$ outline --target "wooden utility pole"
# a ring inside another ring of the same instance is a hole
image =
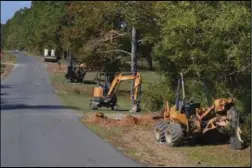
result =
[[[132,26],[132,35],[131,50],[131,69],[132,75],[136,75],[136,70],[137,72],[136,67],[137,69],[136,60],[137,62],[136,55],[136,30],[134,26]]]
[[[131,71],[132,75],[136,75],[136,30],[134,26],[132,26],[132,35],[131,50]],[[133,100],[134,92],[135,80],[132,81],[132,85],[131,94]]]
[[[136,75],[137,69],[137,65],[136,50],[136,43],[137,39],[135,38],[137,38],[136,33],[136,29],[134,25],[132,25],[132,34],[131,49],[131,71],[132,75]],[[134,90],[135,80],[133,80],[132,84],[132,88],[131,92],[132,100],[134,95]],[[132,1],[132,3],[136,3],[136,1]],[[134,103],[133,101],[133,105],[134,107]]]

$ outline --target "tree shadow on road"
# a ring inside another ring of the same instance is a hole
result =
[[[60,105],[32,105],[24,104],[12,103],[12,99],[11,101],[12,98],[7,98],[3,96],[8,95],[8,91],[5,89],[12,88],[10,85],[5,85],[1,84],[1,110],[14,110],[23,109],[23,110],[27,109],[31,109],[46,110],[46,111],[51,110],[67,110],[65,109],[74,110],[80,110],[79,108],[75,107],[66,106]],[[31,98],[13,98],[14,100],[18,100],[29,99]]]
[[[1,110],[10,110],[25,109],[36,109],[40,110],[38,109],[45,110],[58,110],[65,109],[76,110],[80,110],[80,109],[76,107],[72,107],[59,105],[33,105],[17,104],[1,104]]]
[[[11,88],[11,86],[9,85],[2,85],[1,83],[1,89],[7,88]]]
[[[1,96],[7,95],[7,92],[2,92],[5,90],[9,88],[11,88],[11,86],[9,85],[2,85],[1,83]],[[2,100],[2,97],[1,98]]]

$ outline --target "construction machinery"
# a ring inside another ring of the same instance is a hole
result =
[[[170,146],[179,146],[183,144],[187,140],[196,138],[201,136],[212,130],[218,130],[220,133],[228,135],[230,138],[230,145],[232,149],[241,149],[243,145],[243,142],[240,135],[242,133],[239,124],[239,116],[238,112],[235,108],[235,100],[232,98],[222,98],[216,99],[212,105],[209,104],[207,108],[202,108],[200,103],[196,103],[192,101],[187,101],[185,98],[185,92],[183,75],[181,72],[181,77],[178,82],[175,105],[170,108],[167,100],[165,107],[162,114],[163,116],[163,120],[155,125],[154,130],[155,137],[157,141],[162,142],[166,142]],[[181,92],[182,90],[182,99],[180,99]]]
[[[65,74],[65,78],[70,82],[84,82],[84,79],[86,74],[85,65],[83,63],[78,65],[76,65],[76,64],[71,58],[69,66],[67,68],[67,73]]]
[[[131,112],[139,112],[141,111],[140,102],[141,86],[142,80],[139,72],[136,75],[119,73],[118,75],[115,75],[112,81],[111,86],[108,86],[108,83],[106,77],[105,79],[105,83],[102,87],[99,82],[97,87],[94,87],[93,91],[92,98],[90,101],[90,107],[94,110],[95,110],[102,107],[112,108],[110,109],[114,110],[118,107],[117,103],[117,99],[116,92],[119,86],[121,81],[130,80],[134,80],[134,91],[132,95],[131,99],[133,102],[133,106],[131,110]]]

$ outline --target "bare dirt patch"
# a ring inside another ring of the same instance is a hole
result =
[[[96,113],[82,119],[85,124],[95,128],[95,132],[102,135],[107,140],[116,146],[120,150],[125,154],[145,164],[152,166],[162,166],[167,167],[171,166],[176,167],[192,167],[221,166],[249,166],[249,158],[250,156],[249,149],[239,151],[235,151],[230,149],[228,144],[222,145],[207,145],[189,146],[185,146],[177,148],[173,148],[169,147],[165,144],[162,144],[156,141],[153,132],[153,125],[159,120],[153,119],[153,115],[149,114],[140,116],[125,115],[122,119],[111,118],[107,116],[100,112]]]
[[[4,64],[4,69],[2,73],[1,74],[1,80],[5,79],[12,70],[14,66],[14,64]]]
[[[110,136],[112,143],[116,145],[122,152],[138,160],[143,163],[154,166],[196,166],[193,164],[189,163],[185,156],[180,152],[178,152],[171,148],[165,147],[161,144],[155,141],[152,130],[150,129],[157,121],[153,120],[151,115],[147,115],[136,117],[129,115],[127,115],[120,120],[110,118],[99,112],[81,120],[85,123],[90,123],[98,125],[107,131],[112,131],[112,129],[116,127],[116,128],[121,127],[123,131],[110,132]]]
[[[100,112],[98,112],[93,115],[89,116],[88,117],[83,119],[83,121],[93,123],[99,124],[103,126],[109,126],[107,127],[114,126],[146,126],[150,125],[152,126],[154,125],[156,121],[152,119],[152,116],[150,115],[146,115],[138,117],[135,117],[131,115],[126,115],[121,119],[115,119],[107,117],[107,116]]]

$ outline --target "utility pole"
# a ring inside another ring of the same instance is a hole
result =
[[[132,75],[136,75],[137,68],[136,61],[137,61],[136,56],[136,30],[134,26],[132,26],[132,35],[131,50],[131,69]]]
[[[134,26],[132,26],[132,35],[131,50],[131,71],[132,75],[136,75],[136,30]],[[135,80],[133,80],[132,83],[132,87],[131,94],[133,100],[134,92]],[[134,101],[133,104],[134,106]]]
[[[132,75],[134,75],[135,77],[137,70],[137,65],[136,50],[136,43],[137,39],[135,38],[137,38],[136,33],[136,29],[134,25],[132,25],[132,34],[131,49],[131,71]],[[135,80],[133,80],[132,84],[132,88],[131,93],[133,104],[133,109],[134,107],[135,103],[133,99],[134,93]],[[133,4],[137,2],[136,1],[132,1]]]
[[[136,57],[136,39],[137,41],[136,36],[136,29],[134,25],[132,25],[132,34],[131,49],[131,71],[132,75],[136,75],[136,70],[137,72],[136,68],[137,64],[136,66],[136,60],[137,62]],[[133,5],[137,2],[135,1],[130,2],[134,4]]]

